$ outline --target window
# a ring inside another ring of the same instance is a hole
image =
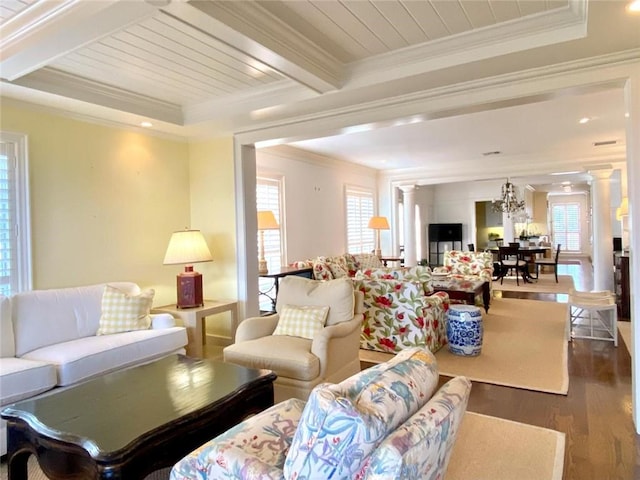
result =
[[[359,253],[368,253],[374,250],[375,244],[374,231],[368,228],[368,222],[374,214],[374,200],[372,191],[359,188],[346,187],[346,208],[347,252],[356,254]]]
[[[279,269],[283,262],[283,246],[282,237],[283,217],[281,205],[283,178],[279,177],[258,176],[256,189],[257,207],[258,211],[268,210],[272,211],[278,224],[281,228],[277,230],[266,230],[263,232],[264,236],[264,256],[267,263],[268,270],[271,272]],[[273,280],[260,278],[259,283],[259,291],[269,295],[260,295],[259,302],[261,311],[271,311],[275,308],[270,298],[275,298],[274,284]],[[261,233],[259,231],[257,240],[259,249],[260,237]]]
[[[26,136],[0,132],[0,294],[8,296],[31,288],[30,228],[28,180],[28,168],[26,146]]]
[[[570,251],[577,252],[581,251],[581,246],[580,203],[565,203],[563,204],[553,204],[552,209],[553,235],[554,245],[561,244],[564,251]]]

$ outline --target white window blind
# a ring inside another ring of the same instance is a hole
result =
[[[28,179],[27,175],[28,169],[26,154],[26,139],[25,135],[8,134],[0,131],[0,294],[8,296],[31,288],[31,268],[29,228]]]
[[[562,244],[562,251],[577,252],[581,251],[581,224],[580,219],[581,215],[579,203],[566,203],[562,204],[554,204],[552,208],[553,234],[553,245]]]
[[[256,189],[257,207],[258,211],[268,210],[272,211],[281,229],[275,230],[264,230],[264,254],[268,269],[270,272],[278,270],[283,263],[283,249],[282,234],[283,216],[281,207],[282,187],[282,177],[277,178],[262,176],[258,176]],[[261,278],[259,281],[259,291],[268,294],[259,296],[260,311],[271,311],[273,306],[270,298],[275,298],[274,280],[270,279],[265,279]],[[259,239],[260,233],[259,231],[257,241],[259,246]]]
[[[368,253],[375,249],[375,242],[374,231],[368,227],[368,222],[374,214],[374,197],[372,191],[359,188],[346,187],[346,211],[347,251],[350,253]]]

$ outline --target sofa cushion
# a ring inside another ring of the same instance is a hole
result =
[[[11,311],[14,330],[16,349],[16,356],[21,357],[27,352],[46,346],[94,335],[98,329],[101,312],[101,302],[105,284],[45,290],[37,290],[15,294],[11,298]],[[136,284],[127,282],[110,283],[115,287],[133,294],[139,293],[139,289]]]
[[[58,385],[63,386],[69,385],[119,369],[153,360],[177,351],[187,344],[186,330],[182,327],[172,327],[174,328],[141,330],[102,336],[92,336],[43,347],[25,354],[22,358],[50,363],[56,366]]]
[[[15,357],[15,342],[11,314],[11,306],[10,299],[0,294],[0,357]]]
[[[472,383],[466,377],[456,377],[448,382],[413,416],[389,435],[385,439],[370,457],[364,479],[369,480],[385,480],[389,479],[420,480],[430,478],[444,478],[454,444],[466,409]]]
[[[278,323],[272,335],[283,335],[294,336],[311,339],[324,328],[329,310],[328,306],[285,305],[279,317]]]
[[[184,458],[172,468],[170,480],[191,480],[197,478],[226,479],[239,478],[252,478],[264,480],[276,480],[284,478],[282,468],[305,403],[298,399],[290,399],[271,407],[239,424],[205,444]]]
[[[330,281],[321,281],[309,279],[298,276],[291,275],[281,278],[276,306],[276,312],[281,313],[284,305],[305,305],[326,306],[330,307],[326,325],[333,325],[353,319],[354,313],[354,303],[353,284],[349,278],[334,279]]]
[[[360,270],[361,269],[376,268],[383,267],[383,263],[378,256],[374,254],[369,254],[363,253],[361,254],[355,254],[354,256],[359,265]]]
[[[243,365],[250,368],[267,369],[271,370],[279,376],[304,381],[309,381],[318,377],[320,373],[320,359],[311,353],[311,340],[299,337],[289,337],[269,335],[254,340],[250,340],[228,346],[224,350],[224,361]]]
[[[150,312],[155,292],[153,289],[148,289],[138,294],[131,294],[109,285],[105,285],[101,303],[101,315],[96,335],[104,335],[131,331],[148,329],[151,323]]]
[[[316,478],[347,479],[358,478],[368,456],[388,434],[422,406],[432,394],[439,380],[435,358],[428,350],[417,348],[401,352],[389,361],[361,372],[338,384],[322,384],[314,388],[305,407],[285,462],[284,471],[285,478]]]
[[[56,371],[54,366],[44,362],[10,357],[0,359],[0,405],[6,405],[39,394],[52,388],[57,384]]]

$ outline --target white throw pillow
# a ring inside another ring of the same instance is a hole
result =
[[[137,295],[132,295],[106,284],[102,299],[102,309],[99,327],[96,335],[103,335],[136,330],[141,330],[148,329],[151,324],[150,312],[155,292],[153,289],[146,290]]]
[[[285,305],[279,317],[278,323],[273,335],[285,335],[313,339],[316,333],[320,332],[324,327],[329,310],[329,306],[307,306]]]

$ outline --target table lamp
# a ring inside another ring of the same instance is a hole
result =
[[[264,230],[275,230],[279,229],[279,226],[272,211],[257,211],[257,222],[259,234],[259,269],[258,267],[259,274],[264,274],[268,273],[268,268],[266,260],[264,256]]]
[[[376,244],[374,254],[379,257],[381,256],[380,241],[380,230],[389,230],[390,228],[386,217],[382,216],[374,216],[369,220],[368,228],[376,230]]]
[[[199,230],[192,230],[186,229],[182,231],[177,231],[172,234],[165,256],[163,264],[167,265],[178,264],[185,264],[185,271],[177,275],[177,308],[190,308],[204,306],[203,298],[202,275],[193,270],[193,263],[213,261],[210,251],[202,234]]]

